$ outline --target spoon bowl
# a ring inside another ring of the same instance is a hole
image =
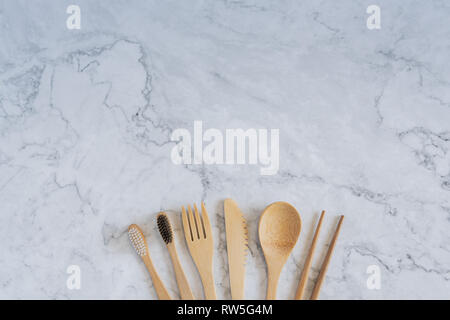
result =
[[[281,271],[293,249],[299,237],[301,229],[301,221],[299,213],[293,206],[286,202],[275,202],[266,207],[260,218],[259,225],[259,237],[262,249],[266,260],[268,271],[268,282],[266,299],[271,300],[276,299],[276,293],[278,281]]]

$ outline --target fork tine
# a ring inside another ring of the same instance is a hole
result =
[[[195,220],[194,215],[193,213],[190,205],[188,205],[189,218],[192,231],[194,239],[194,240],[199,239],[200,239],[198,228],[198,224],[196,218]]]
[[[210,238],[212,235],[211,225],[210,222],[207,211],[205,207],[204,202],[201,203],[202,213],[203,223],[205,235],[206,238]]]
[[[196,219],[198,228],[200,236],[200,238],[202,238],[206,239],[206,235],[205,231],[204,224],[201,217],[200,216],[199,212],[195,203],[194,204],[195,217]]]
[[[193,237],[191,228],[184,206],[182,206],[182,217],[183,227],[185,235],[186,241],[193,241]]]

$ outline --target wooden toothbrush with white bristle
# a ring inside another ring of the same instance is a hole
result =
[[[154,267],[149,255],[148,246],[146,240],[142,231],[136,224],[129,225],[128,231],[130,240],[134,248],[137,253],[142,259],[152,279],[153,284],[156,292],[160,300],[172,300],[168,292],[164,286]]]
[[[172,262],[180,294],[182,300],[193,300],[195,299],[192,292],[181,265],[178,256],[173,237],[173,234],[170,222],[166,213],[162,212],[157,215],[157,223],[159,231],[165,243],[170,255]]]

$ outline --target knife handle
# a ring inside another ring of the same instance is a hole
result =
[[[230,248],[228,246],[228,252],[229,272],[230,282],[231,296],[232,300],[244,300],[244,287],[245,269],[240,269],[233,263],[233,259]]]
[[[217,300],[216,292],[215,290],[213,273],[212,268],[210,269],[204,269],[200,274],[201,280],[203,285],[205,297],[206,300]]]
[[[244,283],[238,283],[236,280],[233,285],[231,287],[231,292],[232,300],[244,300]]]

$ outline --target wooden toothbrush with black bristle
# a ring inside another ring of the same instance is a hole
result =
[[[172,229],[167,214],[162,212],[157,215],[157,223],[159,231],[165,243],[170,255],[172,262],[180,294],[182,300],[195,300],[195,299],[189,285],[180,263],[174,242]]]

